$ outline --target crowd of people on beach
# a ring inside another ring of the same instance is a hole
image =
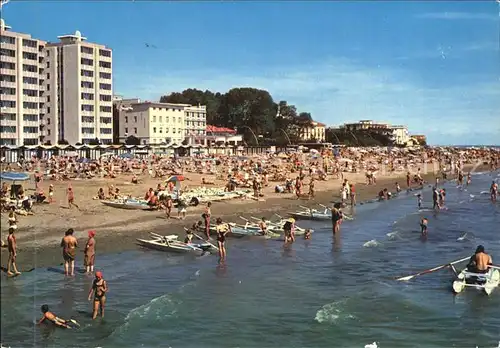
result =
[[[35,184],[33,195],[27,196],[27,188],[20,185],[9,186],[3,180],[0,198],[3,212],[8,213],[8,236],[5,245],[9,253],[6,271],[9,276],[16,276],[21,274],[16,264],[18,246],[16,232],[20,217],[29,220],[31,214],[36,214],[34,206],[44,203],[55,204],[56,183],[65,182],[67,207],[79,209],[89,202],[77,202],[72,183],[76,180],[92,180],[99,178],[108,180],[107,191],[101,186],[94,200],[131,199],[131,195],[125,195],[110,181],[119,177],[127,177],[130,185],[138,185],[148,178],[161,180],[155,188],[149,188],[143,198],[151,208],[164,211],[167,219],[174,218],[172,210],[176,205],[178,209],[177,218],[185,220],[189,203],[182,198],[188,187],[179,187],[171,181],[165,183],[166,178],[173,175],[185,176],[189,186],[197,186],[195,182],[189,181],[189,175],[195,173],[203,175],[198,186],[215,185],[220,182],[225,191],[233,191],[238,187],[249,189],[251,198],[258,200],[266,199],[262,189],[274,183],[274,193],[292,195],[298,200],[316,198],[316,181],[339,180],[340,189],[338,201],[331,207],[332,229],[334,236],[338,236],[342,222],[346,216],[342,209],[356,206],[356,185],[376,185],[378,176],[406,177],[406,190],[427,185],[422,173],[431,171],[436,174],[433,186],[433,210],[445,209],[446,190],[439,187],[440,180],[456,177],[458,186],[471,184],[471,173],[465,171],[465,167],[480,163],[489,165],[491,170],[499,169],[500,165],[499,153],[486,149],[475,149],[425,148],[410,150],[392,149],[326,148],[321,151],[303,153],[267,154],[251,157],[220,155],[198,155],[186,158],[152,155],[147,158],[134,157],[104,156],[96,160],[61,155],[42,158],[33,157],[29,160],[5,166],[6,171],[17,169],[32,172]],[[231,233],[231,224],[224,222],[221,217],[213,218],[212,203],[208,201],[200,215],[201,219],[187,228],[185,243],[193,243],[193,236],[200,232],[209,243],[213,240],[210,234],[213,220],[215,222],[215,236],[220,262],[226,259],[226,236]],[[99,308],[103,317],[108,287],[101,271],[95,272],[96,248],[96,230],[89,230],[84,249],[84,266],[86,274],[94,274],[95,278],[88,297],[94,297],[93,316],[95,320]],[[74,231],[71,227],[65,233],[61,243],[65,276],[74,276],[76,253],[78,241],[74,235]],[[59,326],[72,327],[70,322],[59,318],[45,305],[41,307],[44,315],[40,322],[49,321]],[[284,242],[288,244],[295,242],[295,219],[287,219],[283,224]],[[387,200],[403,191],[398,181],[394,181],[393,188],[383,188],[374,199]],[[490,188],[491,201],[496,201],[498,194],[498,185],[494,180]],[[420,222],[422,237],[428,234],[428,219],[424,217]],[[269,232],[265,218],[258,223],[263,236]],[[365,182],[351,180],[357,172],[364,174]],[[422,210],[422,195],[417,193],[417,207]],[[311,233],[308,229],[304,234],[304,239],[311,239]],[[212,182],[207,178],[208,174],[217,177]],[[43,190],[44,185],[48,190],[48,196]],[[308,187],[307,194],[304,187],[307,183]]]

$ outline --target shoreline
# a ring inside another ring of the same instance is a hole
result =
[[[127,211],[128,219],[101,225],[93,224],[89,221],[83,226],[68,225],[60,228],[47,227],[38,229],[33,233],[33,229],[29,227],[19,228],[17,232],[18,240],[18,249],[17,264],[21,272],[35,268],[62,265],[62,252],[59,244],[65,229],[72,227],[79,242],[76,260],[76,265],[83,264],[83,249],[89,228],[97,230],[96,241],[96,266],[99,267],[99,254],[118,253],[137,249],[136,238],[143,238],[149,231],[161,234],[178,234],[181,238],[185,237],[183,227],[191,225],[201,219],[202,205],[189,210],[185,220],[172,219],[166,220],[164,211]],[[331,205],[331,201],[338,201],[340,196],[339,190],[330,190],[316,191],[316,197],[310,200],[304,199],[296,199],[294,195],[289,194],[281,196],[267,198],[265,202],[250,200],[229,201],[213,202],[212,210],[214,218],[219,217],[228,222],[243,223],[239,216],[250,216],[270,218],[277,212],[284,216],[301,206],[312,206],[320,204]],[[364,183],[355,182],[357,205],[361,205],[377,198],[378,193],[381,189],[394,187],[395,182],[406,183],[405,177],[383,177],[378,179],[376,184],[368,185]],[[423,189],[432,186],[438,176],[434,173],[423,174],[424,184]],[[2,248],[1,255],[2,270],[7,264],[8,253],[6,248]],[[34,236],[34,243],[26,244],[26,235],[32,232]],[[411,190],[420,190],[422,186],[412,185]],[[93,219],[98,220],[103,215],[96,215]],[[446,181],[455,180],[454,176]],[[402,188],[402,194],[408,189]],[[446,182],[440,178],[440,183]],[[350,209],[349,203],[346,210]]]

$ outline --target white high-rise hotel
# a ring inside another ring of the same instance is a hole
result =
[[[60,36],[58,43],[51,43],[31,38],[30,35],[13,32],[1,20],[0,89],[0,144],[19,145],[34,145],[48,143],[55,144],[64,139],[70,144],[88,143],[96,139],[105,144],[111,143],[113,138],[112,107],[112,51],[105,46],[87,42],[78,31],[73,35]]]

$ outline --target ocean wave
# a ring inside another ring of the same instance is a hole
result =
[[[392,231],[394,232],[390,232],[385,235],[387,236],[389,240],[394,240],[398,239],[399,235],[399,231]]]
[[[355,318],[354,316],[347,313],[343,313],[343,306],[344,308],[347,300],[341,300],[324,305],[321,309],[318,310],[315,316],[314,320],[320,323],[338,323],[339,321],[350,320]]]
[[[370,344],[366,344],[364,347],[365,348],[379,348],[378,344],[376,343],[378,342],[374,342]]]
[[[363,244],[363,247],[367,248],[371,248],[380,246],[382,244],[379,242],[375,239],[374,239],[372,240],[371,240]]]

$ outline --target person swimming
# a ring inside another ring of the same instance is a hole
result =
[[[310,240],[311,238],[311,231],[310,229],[306,229],[305,233],[304,234],[304,239],[306,240]]]
[[[49,311],[49,306],[45,304],[41,306],[41,312],[43,313],[43,317],[38,321],[38,325],[39,325],[45,322],[50,322],[59,327],[70,329],[74,328],[69,324],[75,324],[73,325],[79,326],[78,322],[77,321],[72,319],[68,320],[63,319],[58,317],[53,313]]]

